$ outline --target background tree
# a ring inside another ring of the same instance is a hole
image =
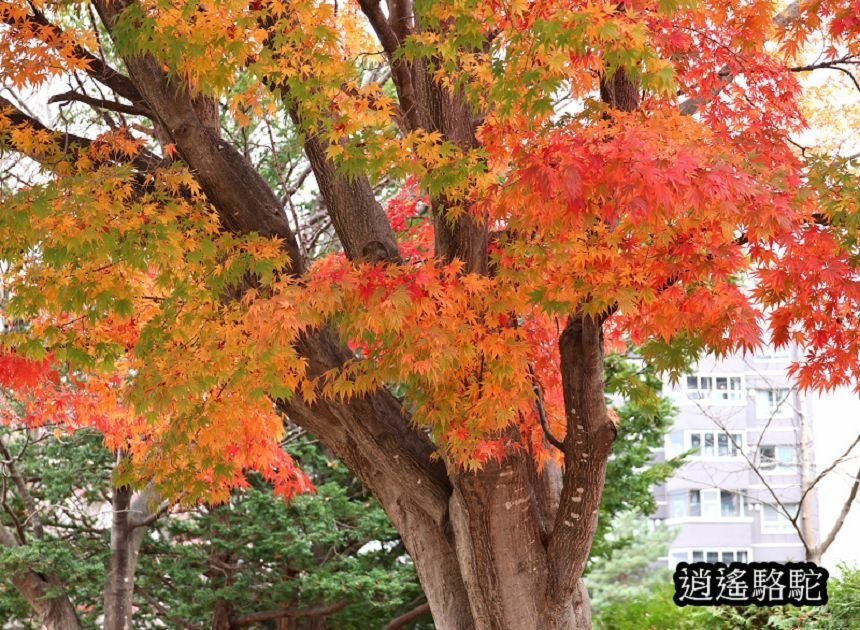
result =
[[[422,594],[414,570],[382,510],[341,463],[326,458],[319,447],[303,436],[289,447],[317,484],[317,493],[302,496],[288,504],[273,494],[269,485],[253,478],[252,485],[220,506],[201,506],[164,515],[145,529],[134,578],[135,627],[240,628],[280,621],[287,627],[375,628],[413,608],[410,604]],[[64,601],[79,621],[59,620],[59,624],[79,623],[83,628],[99,625],[106,611],[103,593],[110,563],[113,458],[97,432],[88,430],[27,439],[25,430],[3,431],[3,444],[14,457],[5,461],[3,480],[8,484],[0,523],[11,536],[26,532],[22,542],[0,549],[0,566],[5,576],[20,576],[25,570],[49,583],[44,591],[58,601]],[[46,627],[38,602],[29,601],[17,582],[4,580],[0,585],[0,618],[35,628]],[[12,483],[12,470],[20,472],[37,507],[42,534],[38,536]]]
[[[653,462],[653,451],[663,445],[666,434],[672,427],[676,411],[668,399],[662,396],[662,382],[656,375],[652,367],[616,354],[611,354],[606,357],[606,390],[620,418],[617,437],[613,447],[613,453],[607,464],[605,489],[600,504],[600,518],[592,545],[589,572],[613,557],[622,555],[626,547],[641,542],[634,534],[638,533],[634,525],[635,517],[644,518],[654,513],[657,508],[652,488],[672,476],[686,461],[682,455],[660,462]],[[620,526],[614,521],[622,518]],[[655,560],[659,554],[649,559]]]
[[[1,100],[3,147],[27,159],[3,195],[1,257],[9,262],[7,315],[30,324],[3,339],[16,352],[37,360],[45,354],[93,375],[122,366],[127,376],[113,386],[130,417],[105,428],[112,445],[127,454],[117,482],[149,484],[161,495],[222,501],[255,470],[285,496],[304,491],[309,481],[280,450],[284,414],[324,443],[373,493],[402,537],[439,628],[567,628],[590,625],[582,576],[589,554],[617,420],[604,401],[604,346],[632,341],[661,368],[676,368],[702,349],[725,352],[759,345],[761,316],[767,310],[776,344],[803,339],[810,351],[796,366],[801,386],[823,388],[850,382],[858,376],[857,259],[842,217],[819,200],[790,136],[803,128],[793,65],[810,32],[824,30],[832,43],[825,57],[856,52],[857,24],[846,1],[795,4],[775,17],[770,4],[649,2],[602,5],[576,2],[476,3],[399,2],[318,3],[95,0],[3,4],[0,75],[16,96]],[[342,252],[316,260],[301,244],[296,219],[237,141],[222,132],[224,115],[241,126],[256,117],[293,121]],[[26,89],[52,89],[60,76],[76,84],[56,99],[94,109],[99,125],[46,128],[22,103]],[[386,177],[402,195],[385,213],[373,190]],[[757,280],[749,291],[736,281],[745,272]]]
[[[586,576],[586,582],[596,616],[600,616],[601,609],[614,604],[621,605],[633,599],[651,596],[666,584],[671,583],[671,572],[659,558],[666,558],[669,543],[677,533],[664,525],[652,527],[647,518],[633,510],[618,513],[610,523],[611,540],[620,542],[609,554],[591,565]]]

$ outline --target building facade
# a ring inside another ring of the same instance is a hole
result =
[[[805,474],[808,480],[815,466],[811,419],[804,401],[791,385],[787,371],[790,361],[789,351],[769,351],[752,356],[733,356],[718,360],[712,357],[703,359],[692,372],[675,383],[665,382],[664,394],[671,398],[679,411],[658,460],[689,452],[688,461],[669,481],[655,489],[658,508],[655,517],[678,531],[666,559],[671,568],[680,561],[733,562],[804,560],[805,554],[799,534],[787,516],[796,517],[798,527],[818,538],[818,499],[815,488],[808,492],[799,510]]]

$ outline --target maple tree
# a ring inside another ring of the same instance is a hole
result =
[[[782,9],[760,1],[514,2],[339,2],[96,0],[89,2],[6,2],[0,9],[0,76],[17,98],[0,97],[0,133],[4,150],[21,157],[16,183],[4,189],[0,226],[8,318],[28,323],[2,335],[7,356],[55,365],[80,383],[110,392],[91,415],[71,411],[73,422],[100,420],[108,443],[125,454],[120,484],[150,483],[163,496],[221,501],[255,469],[287,496],[309,489],[308,480],[278,446],[285,415],[322,441],[369,487],[403,538],[439,628],[587,628],[588,600],[582,583],[618,417],[604,400],[603,349],[635,344],[660,368],[677,370],[700,351],[725,352],[756,348],[765,329],[776,345],[798,341],[807,351],[794,368],[799,386],[822,389],[857,384],[860,345],[857,222],[854,165],[836,192],[797,148],[791,135],[804,129],[798,74],[825,63],[849,73],[859,56],[854,0],[796,2]],[[251,151],[223,132],[226,124],[248,134],[275,119],[297,131],[338,245],[328,252],[306,246],[307,227]],[[67,79],[72,89],[49,99],[78,109],[74,124],[48,126],[30,111],[23,95],[55,87]],[[812,41],[824,43],[825,62],[802,59]],[[398,190],[383,206],[378,197],[380,181]]]

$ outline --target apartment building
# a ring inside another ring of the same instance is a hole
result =
[[[660,459],[691,451],[687,464],[662,486],[655,488],[658,510],[654,516],[679,531],[666,558],[671,568],[681,561],[732,562],[804,560],[804,548],[787,514],[796,515],[801,501],[804,469],[809,476],[815,467],[811,420],[805,402],[791,386],[787,371],[790,360],[788,351],[769,350],[754,356],[733,356],[718,360],[712,357],[703,359],[690,374],[675,383],[666,382],[664,392],[679,409],[673,428],[666,438],[663,450],[655,455]],[[818,537],[818,498],[813,488],[805,499],[797,522]]]

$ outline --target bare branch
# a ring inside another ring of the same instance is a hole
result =
[[[123,114],[148,117],[152,117],[151,111],[146,107],[142,105],[128,105],[114,101],[92,97],[75,91],[69,91],[51,97],[47,103],[60,103],[79,102],[90,105],[90,106]]]
[[[528,370],[532,384],[536,402],[537,409],[541,426],[548,441],[559,450],[564,451],[564,444],[553,435],[550,430],[547,419],[543,399],[542,390],[534,372],[533,367],[529,363]]]
[[[429,614],[430,610],[429,603],[426,602],[417,606],[411,610],[393,619],[387,624],[385,625],[383,630],[398,630],[421,616]]]
[[[33,533],[40,539],[44,537],[44,530],[36,503],[27,485],[16,464],[17,457],[13,458],[5,443],[0,439],[0,453],[5,459],[4,465],[8,469],[20,497],[27,511],[27,521],[32,523]]]
[[[177,626],[189,630],[198,630],[198,627],[187,621],[171,614],[169,610],[164,607],[158,600],[139,587],[135,590],[139,596],[156,610],[163,618]]]
[[[830,546],[844,525],[845,520],[853,506],[855,498],[856,498],[860,487],[860,469],[856,475],[849,495],[843,505],[839,516],[827,536],[815,549],[817,555],[823,554]]]
[[[832,62],[826,63],[815,64],[808,66],[789,68],[792,72],[806,72],[818,69],[827,69],[841,72],[848,76],[853,85],[860,91],[860,82],[851,71],[836,64],[840,62]]]
[[[834,460],[829,466],[816,476],[811,483],[808,488],[805,489],[800,499],[801,503],[807,495],[815,486],[821,480],[838,466],[860,442],[860,436],[859,434],[843,453],[843,454]]]
[[[144,518],[140,520],[129,520],[128,530],[132,530],[143,527],[147,527],[156,521],[162,516],[168,512],[172,505],[170,502],[165,500],[159,505],[157,509],[149,514]]]

